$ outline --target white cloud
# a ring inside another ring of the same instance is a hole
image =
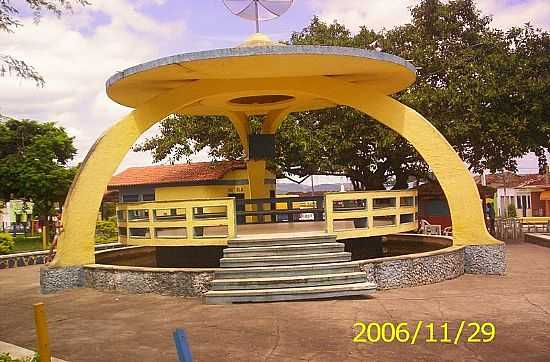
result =
[[[24,25],[13,34],[2,34],[0,38],[0,51],[26,61],[35,67],[46,80],[45,88],[37,88],[34,83],[10,77],[0,78],[0,113],[18,118],[29,118],[44,121],[49,120],[56,121],[76,137],[76,143],[79,153],[76,161],[80,161],[98,136],[124,114],[130,110],[116,104],[106,97],[104,81],[116,72],[136,64],[162,56],[166,49],[182,41],[187,34],[183,24],[159,22],[143,13],[131,0],[94,0],[94,5],[77,11],[62,18],[46,17],[36,26],[31,19],[25,20]],[[144,153],[135,158],[130,154],[124,165],[133,160],[143,164],[150,161],[150,156]],[[100,15],[106,24],[94,25],[93,21]],[[146,0],[150,3],[159,4],[160,0]]]
[[[391,1],[385,0],[351,0],[341,1],[319,0],[310,0],[315,13],[322,19],[329,22],[336,20],[344,24],[349,28],[356,31],[359,27],[364,25],[370,28],[379,29],[385,28],[387,29],[397,25],[406,23],[410,18],[408,9],[407,7],[416,3],[416,0]]]
[[[514,2],[499,0],[481,0],[478,5],[484,14],[488,14],[493,16],[493,26],[500,28],[508,28],[514,26],[521,26],[525,23],[529,22],[534,26],[546,29],[550,29],[550,1],[546,0],[527,0],[520,2]]]
[[[350,0],[343,1],[335,0],[309,0],[314,12],[324,20],[330,22],[337,20],[347,25],[350,29],[357,31],[362,24],[378,30],[384,28],[388,29],[396,25],[403,24],[410,20],[410,14],[408,8],[420,2],[419,0]],[[520,26],[524,23],[529,22],[536,26],[546,29],[550,28],[550,0],[526,0],[521,2],[506,0],[478,0],[477,4],[484,14],[493,15],[493,26],[507,28],[513,26]]]

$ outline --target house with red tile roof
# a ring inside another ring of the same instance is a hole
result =
[[[244,198],[248,192],[248,182],[246,164],[242,161],[220,161],[218,162],[206,162],[165,165],[157,165],[142,167],[131,167],[113,176],[108,185],[108,191],[118,190],[119,202],[162,201],[207,198],[231,197]],[[266,175],[265,182],[271,194],[275,194],[276,177],[268,171]]]
[[[550,216],[550,176],[548,171],[544,174],[517,174],[508,172],[484,175],[475,177],[477,183],[486,185],[496,189],[494,201],[495,209],[497,216],[506,216],[508,205],[514,205],[516,209],[516,214],[518,217],[543,216]]]

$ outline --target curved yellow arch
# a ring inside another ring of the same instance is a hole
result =
[[[212,80],[202,80],[164,93],[142,105],[119,121],[97,140],[85,159],[66,199],[63,217],[64,230],[59,241],[57,254],[51,266],[83,265],[94,262],[94,236],[97,214],[103,194],[112,175],[130,148],[140,135],[160,120],[177,111],[185,113],[185,107],[209,96],[224,94],[230,95],[244,91],[253,92],[299,92],[328,99],[335,103],[351,106],[370,115],[408,140],[432,168],[444,191],[448,201],[453,222],[454,244],[459,245],[500,243],[485,230],[482,211],[476,186],[465,165],[442,135],[424,118],[414,110],[379,92],[343,81],[326,77],[285,79],[251,79],[226,81],[222,83]],[[284,111],[292,113],[292,108]],[[273,125],[281,123],[273,121]]]
[[[445,194],[450,210],[453,228],[453,245],[471,245],[496,244],[501,242],[491,236],[485,227],[484,216],[477,187],[471,175],[463,162],[453,148],[439,131],[418,112],[388,96],[378,93],[365,90],[358,86],[328,80],[320,93],[333,101],[350,106],[367,114],[393,130],[411,143],[432,169]]]
[[[95,225],[97,218],[97,214],[103,195],[112,176],[130,148],[143,133],[152,126],[184,106],[191,104],[212,93],[212,91],[201,91],[200,86],[193,92],[188,92],[189,87],[183,87],[165,93],[151,100],[121,119],[100,136],[89,151],[78,172],[72,184],[66,199],[62,215],[63,231],[59,238],[56,255],[50,266],[55,267],[59,266],[82,265],[94,262],[95,238]]]

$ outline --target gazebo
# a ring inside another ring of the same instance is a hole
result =
[[[56,257],[48,267],[58,275],[64,271],[72,275],[84,265],[94,263],[94,234],[98,208],[109,180],[132,145],[149,128],[172,114],[225,116],[231,120],[247,153],[246,166],[249,188],[248,199],[268,198],[264,184],[266,161],[271,153],[276,131],[289,113],[346,105],[362,111],[407,139],[430,166],[442,187],[449,205],[453,226],[453,246],[465,246],[465,264],[470,263],[474,272],[485,273],[504,272],[504,245],[487,233],[477,187],[467,168],[452,147],[435,127],[420,114],[390,96],[414,84],[417,70],[411,63],[391,54],[363,49],[323,46],[297,46],[276,44],[262,34],[256,34],[238,47],[175,55],[138,65],[117,73],[108,80],[106,86],[108,96],[115,102],[135,109],[112,125],[94,144],[81,166],[66,200],[63,216],[63,231],[60,236]],[[249,120],[250,116],[264,116],[260,135],[251,135]],[[416,226],[416,220],[406,227],[385,230],[376,235],[413,230]],[[358,216],[372,218],[377,213],[368,209]],[[333,215],[332,204],[326,209],[327,219]],[[234,216],[229,215],[229,224],[234,223]],[[224,245],[224,240],[218,240],[216,245]],[[230,202],[227,213],[233,213]],[[356,192],[354,199],[363,197]],[[406,207],[398,204],[394,208]],[[327,226],[327,232],[334,232]]]

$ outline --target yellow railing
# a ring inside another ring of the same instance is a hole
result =
[[[520,222],[523,224],[545,224],[549,222],[550,222],[550,217],[530,216],[532,217],[519,217]]]
[[[158,246],[173,246],[177,245],[190,246],[215,245],[227,245],[227,240],[236,237],[235,198],[218,198],[216,199],[201,199],[178,201],[179,200],[126,203],[118,204],[117,211],[119,234],[119,241],[127,245]]]
[[[418,208],[417,199],[417,190],[405,190],[403,191],[378,191],[356,192],[337,192],[325,194],[326,229],[327,233],[336,235],[338,239],[343,239],[376,236],[416,230],[418,226],[417,215]]]

